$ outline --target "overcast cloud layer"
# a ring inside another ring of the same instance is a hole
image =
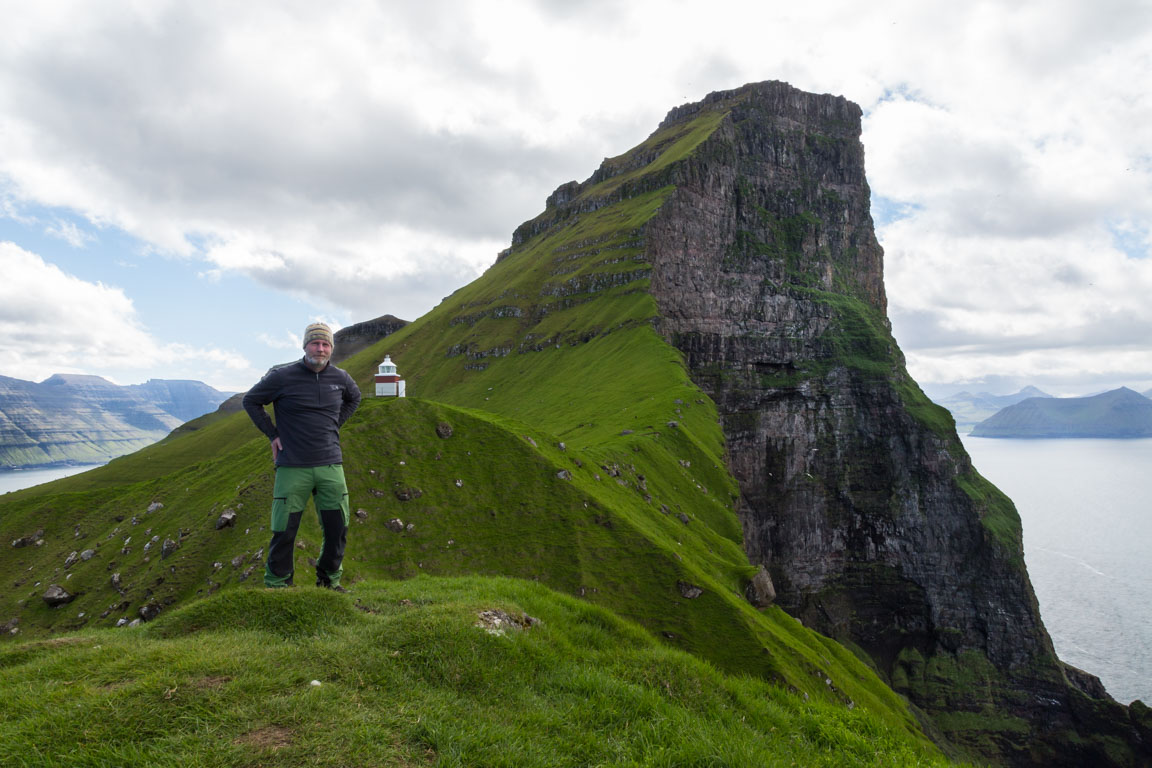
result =
[[[588,177],[601,160],[641,142],[671,107],[750,81],[780,79],[807,90],[845,95],[865,109],[865,146],[894,328],[914,375],[927,386],[1035,383],[1059,395],[1117,386],[1152,387],[1152,110],[1152,4],[1145,2],[830,2],[811,8],[752,2],[341,2],[0,2],[9,35],[0,51],[0,217],[32,226],[93,258],[108,258],[95,244],[110,231],[127,232],[155,256],[190,262],[205,283],[245,276],[339,324],[391,313],[412,320],[481,272],[558,184]],[[0,374],[35,380],[60,370],[120,371],[122,381],[207,369],[204,380],[239,389],[287,353],[284,342],[304,324],[277,320],[219,344],[175,343],[141,321],[132,296],[118,286],[70,275],[23,242],[0,245],[6,283],[0,293]],[[207,324],[205,307],[172,308]],[[50,312],[65,297],[81,311]],[[213,321],[230,322],[225,309],[213,308]]]

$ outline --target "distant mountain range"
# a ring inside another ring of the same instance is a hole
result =
[[[230,395],[198,381],[176,380],[150,380],[144,384],[120,386],[98,376],[74,374],[57,374],[39,383],[0,376],[0,468],[23,468],[61,464],[100,463],[139,449],[159,440],[183,423],[213,410]]]
[[[960,434],[968,433],[977,424],[992,416],[1004,408],[1031,398],[1052,398],[1052,396],[1033,386],[1027,386],[1015,394],[1005,395],[995,395],[985,392],[975,394],[965,391],[935,401],[950,411],[955,419],[957,430]]]
[[[971,435],[982,437],[1026,438],[1101,437],[1114,438],[1152,437],[1152,399],[1125,387],[1089,397],[1067,398],[1033,397],[1008,406],[973,427]]]

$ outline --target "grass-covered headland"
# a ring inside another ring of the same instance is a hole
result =
[[[303,516],[295,589],[271,592],[260,587],[273,473],[267,443],[241,412],[199,418],[159,443],[96,470],[0,498],[0,541],[23,541],[0,558],[0,620],[16,631],[0,641],[0,762],[5,765],[268,765],[614,766],[917,765],[944,761],[904,702],[848,649],[809,630],[777,607],[754,608],[745,593],[757,570],[747,560],[715,404],[689,378],[681,354],[657,334],[643,229],[672,193],[664,177],[719,125],[718,111],[704,111],[699,118],[657,131],[644,145],[605,164],[604,180],[581,188],[579,208],[550,209],[518,232],[512,248],[483,275],[416,321],[342,363],[369,396],[341,434],[354,513],[345,562],[347,596],[305,587],[321,536],[313,514]],[[407,400],[372,399],[372,374],[387,352],[408,380]],[[42,598],[50,584],[67,589],[73,601],[52,608]],[[497,612],[513,620],[509,626],[484,626],[484,612]],[[143,615],[151,619],[137,627],[116,627]],[[216,527],[227,510],[236,523]]]

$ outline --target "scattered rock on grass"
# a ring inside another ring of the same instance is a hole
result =
[[[677,585],[682,596],[688,599],[694,599],[703,594],[703,589],[693,584],[678,580]]]
[[[407,501],[418,498],[422,496],[422,492],[419,488],[398,487],[394,489],[394,494],[399,501]]]
[[[159,602],[151,601],[139,608],[138,615],[142,621],[149,621],[155,618],[162,610],[162,606]]]
[[[12,548],[20,548],[36,544],[42,540],[44,532],[44,529],[40,529],[34,533],[15,539],[11,542]]]
[[[451,425],[445,422],[439,422],[436,427],[436,434],[442,439],[447,439],[453,435],[453,429]]]
[[[521,617],[515,617],[500,609],[480,611],[475,626],[483,629],[490,634],[502,637],[509,630],[517,631],[538,625],[540,620],[525,614]]]
[[[404,530],[404,525],[403,521],[398,518],[394,518],[389,520],[386,526],[389,530],[396,532],[400,532]]]
[[[43,595],[43,600],[50,606],[54,607],[69,603],[75,599],[75,595],[67,591],[58,585],[50,585]]]
[[[230,508],[225,510],[219,517],[215,524],[215,529],[219,530],[225,527],[234,527],[236,520],[236,511]]]

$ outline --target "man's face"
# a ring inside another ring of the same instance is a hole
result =
[[[332,352],[332,346],[328,341],[321,339],[314,339],[305,346],[305,357],[308,364],[314,366],[322,366],[328,362]]]

